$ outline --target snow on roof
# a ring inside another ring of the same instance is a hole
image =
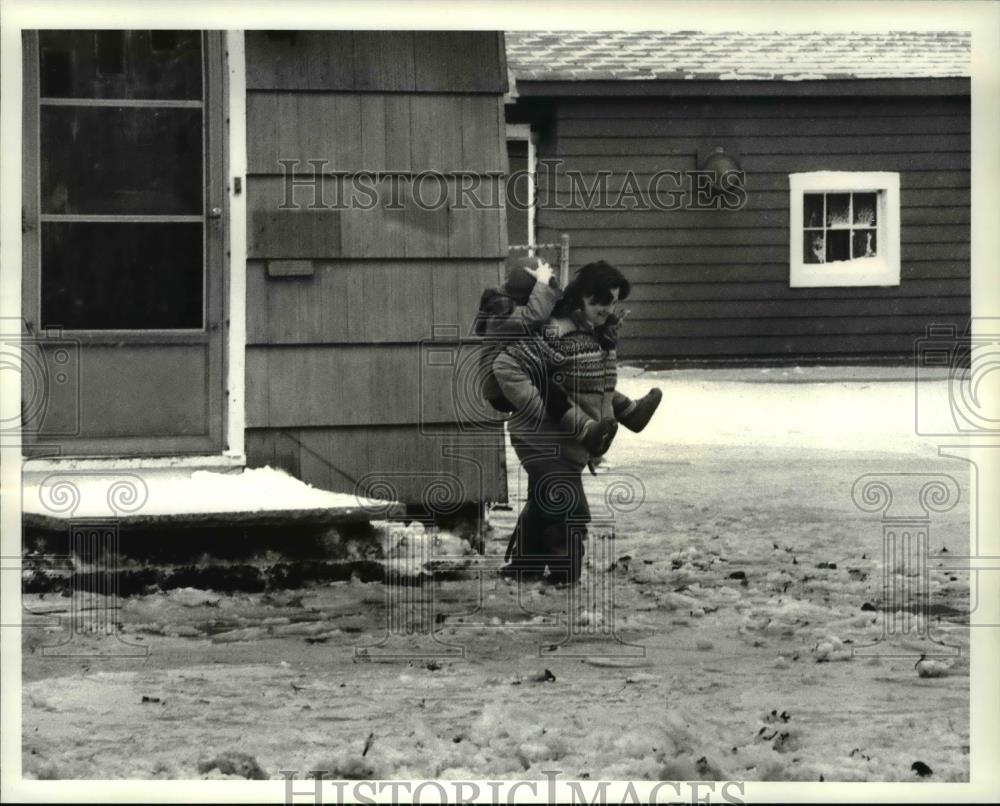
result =
[[[803,80],[970,77],[971,33],[956,31],[840,32],[698,32],[510,31],[505,34],[509,69],[516,81],[649,80]]]

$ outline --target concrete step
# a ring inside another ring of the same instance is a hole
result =
[[[39,463],[30,461],[24,465],[21,500],[24,526],[50,530],[64,529],[74,521],[110,522],[119,528],[256,527],[287,525],[334,525],[384,519],[404,515],[405,507],[397,502],[376,500],[316,489],[278,469],[268,468],[216,470],[167,465],[158,467],[114,467],[86,460]]]

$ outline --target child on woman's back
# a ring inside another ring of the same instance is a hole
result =
[[[481,395],[500,413],[513,413],[515,408],[503,393],[493,373],[493,361],[506,347],[521,340],[539,338],[542,325],[547,321],[562,295],[549,264],[540,258],[519,258],[510,263],[505,283],[498,288],[484,290],[473,332],[484,337],[478,365]],[[617,422],[613,419],[595,421],[574,405],[560,385],[545,378],[533,378],[533,385],[538,395],[537,402],[561,431],[571,434],[591,455],[598,456],[606,452],[617,430]]]
[[[541,366],[522,363],[517,384],[509,375],[505,383],[514,403],[504,392],[494,373],[494,362],[506,349],[526,340],[542,341],[542,329],[563,297],[549,264],[540,258],[520,258],[511,262],[506,281],[501,287],[483,291],[474,331],[485,337],[479,359],[479,376],[482,396],[498,411],[509,414],[515,411],[534,416],[541,422],[543,411],[549,424],[554,424],[560,432],[572,434],[593,458],[601,456],[609,449],[620,422],[634,432],[642,431],[661,401],[661,392],[657,388],[636,402],[616,390],[614,401],[614,418],[595,420],[574,403],[561,383]],[[601,331],[616,341],[621,321],[611,315]],[[538,352],[533,350],[519,352],[523,356]]]

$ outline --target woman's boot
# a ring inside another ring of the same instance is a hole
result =
[[[585,547],[586,526],[581,524],[569,524],[562,522],[549,525],[543,533],[547,564],[549,572],[547,580],[550,584],[575,584],[580,578],[582,571],[582,564]]]
[[[505,559],[508,563],[498,570],[500,576],[517,579],[522,578],[537,578],[542,576],[544,571],[544,559],[531,556],[539,554],[536,548],[538,527],[534,526],[526,507],[521,513],[508,543]]]

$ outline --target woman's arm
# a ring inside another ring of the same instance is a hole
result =
[[[492,365],[493,373],[504,395],[514,408],[517,416],[531,422],[538,422],[542,418],[545,406],[538,387],[545,383],[547,377],[545,364],[535,344],[536,340],[532,339],[507,346],[497,354]]]

